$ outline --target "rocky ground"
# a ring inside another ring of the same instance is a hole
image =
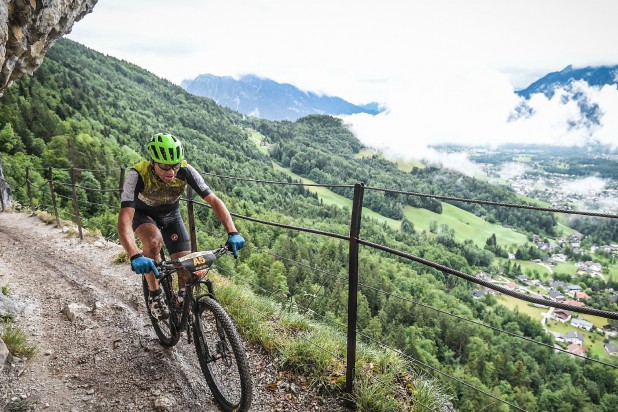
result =
[[[14,321],[37,347],[36,354],[29,360],[10,356],[0,375],[0,409],[6,411],[218,411],[198,364],[193,345],[182,339],[176,347],[167,350],[159,344],[146,313],[139,277],[131,272],[127,264],[114,264],[113,259],[123,250],[119,245],[100,239],[81,241],[66,229],[57,229],[27,214],[15,213],[0,213],[0,287],[9,287],[8,296],[19,309]],[[344,410],[335,400],[321,396],[317,389],[302,378],[278,369],[272,359],[258,348],[247,345],[253,375],[254,397],[252,411],[323,411]]]

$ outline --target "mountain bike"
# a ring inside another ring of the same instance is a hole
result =
[[[162,345],[172,347],[179,341],[182,331],[186,331],[187,340],[194,343],[202,372],[215,399],[224,411],[247,411],[251,405],[252,395],[252,385],[248,359],[243,344],[232,320],[225,310],[216,300],[213,288],[213,283],[208,274],[214,261],[229,251],[226,244],[217,249],[192,253],[178,259],[164,260],[155,264],[159,269],[159,284],[165,296],[165,301],[171,314],[166,320],[158,320],[150,315],[151,322]],[[184,296],[181,301],[174,285],[178,269],[185,269],[188,273]],[[144,296],[148,304],[148,285],[144,277],[143,282]]]

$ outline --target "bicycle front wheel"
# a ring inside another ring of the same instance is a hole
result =
[[[170,312],[170,316],[164,320],[158,320],[150,314],[148,309],[149,316],[155,332],[163,346],[169,347],[173,346],[178,342],[181,333],[180,326],[180,313],[176,308],[176,299],[174,296],[174,290],[172,284],[171,277],[168,276],[160,280],[159,284],[165,296],[165,302]],[[142,277],[143,283],[143,289],[147,309],[148,307],[148,298],[149,294],[148,285],[145,277]]]
[[[248,360],[240,337],[231,319],[218,302],[211,298],[205,298],[196,303],[196,317],[194,325],[194,341],[201,368],[215,399],[224,411],[248,411],[250,407],[252,398],[252,386]]]

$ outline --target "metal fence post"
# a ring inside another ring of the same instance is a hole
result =
[[[49,183],[52,202],[56,219],[56,228],[60,229],[61,225],[59,216],[59,212],[57,206],[54,187],[53,180],[53,174],[52,172],[53,168],[49,166],[48,170],[49,176]]]
[[[354,385],[356,352],[357,307],[358,289],[358,257],[359,245],[358,241],[360,232],[364,187],[364,183],[357,183],[354,187],[354,192],[351,221],[349,243],[349,280],[348,303],[347,340],[346,391],[348,393],[352,393]]]
[[[70,171],[71,177],[71,181],[73,197],[74,209],[76,213],[76,217],[78,228],[80,240],[83,240],[82,226],[81,221],[79,206],[76,190],[76,185],[75,168],[71,168]]]
[[[119,193],[118,197],[121,202],[121,198],[124,184],[125,178],[125,168],[123,167],[120,168],[119,184],[118,193]]]
[[[27,192],[31,209],[31,214],[34,215],[35,213],[32,192],[31,187],[30,176],[29,171],[30,173],[30,169],[28,166],[26,169],[26,178]]]
[[[191,245],[191,251],[196,253],[197,249],[196,233],[195,220],[193,199],[193,191],[191,187],[187,185],[187,209],[188,213],[189,229]]]
[[[1,191],[0,194],[0,203],[1,209],[0,211],[4,212],[5,208],[4,199],[3,193]]]

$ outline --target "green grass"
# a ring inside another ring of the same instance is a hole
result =
[[[515,259],[511,260],[512,264],[520,265],[523,273],[527,274],[530,272],[536,271],[540,276],[541,280],[546,280],[551,278],[551,271],[544,265],[540,264],[527,260],[522,260]],[[500,257],[501,265],[503,265],[506,263],[507,259],[501,258]]]
[[[36,345],[30,343],[25,333],[19,328],[11,323],[5,323],[1,337],[10,352],[13,356],[21,356],[30,359],[36,352]]]
[[[581,333],[586,331],[580,330],[582,329],[575,328],[568,323],[564,324],[553,320],[549,320],[546,325],[547,329],[551,331],[551,332],[555,332],[560,333],[564,335],[568,332],[571,331],[578,331]]]
[[[487,222],[481,218],[447,203],[442,203],[442,213],[438,214],[426,209],[414,208],[408,205],[404,209],[404,213],[407,219],[413,222],[417,231],[429,231],[431,221],[438,221],[438,227],[443,224],[448,225],[455,233],[455,239],[460,242],[470,239],[478,246],[483,248],[488,238],[495,233],[498,244],[505,246],[514,245],[523,245],[528,242],[527,237],[524,235],[496,224],[492,224]]]
[[[496,234],[496,239],[500,245],[523,245],[528,241],[526,236],[496,224],[491,224],[480,218],[468,212],[446,203],[442,203],[443,213],[437,214],[426,209],[414,208],[408,205],[404,209],[404,216],[414,224],[416,231],[429,231],[429,227],[432,220],[438,222],[438,226],[445,224],[455,231],[455,239],[461,242],[470,238],[477,246],[483,247],[486,241],[492,234]],[[318,196],[325,204],[334,205],[351,209],[352,205],[352,200],[334,193],[325,187],[309,187],[307,189]],[[363,216],[373,219],[381,223],[387,223],[392,229],[399,229],[401,222],[396,220],[385,217],[367,208],[363,208]],[[286,174],[296,180],[309,184],[316,183],[308,179],[304,178],[273,162],[273,168]]]
[[[329,391],[342,392],[345,386],[346,352],[346,332],[307,317],[291,308],[282,307],[272,300],[255,295],[249,287],[213,273],[211,278],[215,284],[218,300],[230,314],[245,339],[269,352],[287,369],[304,376],[314,385],[322,387]],[[402,357],[399,353],[372,346],[359,341],[357,347],[355,389],[349,397],[359,411],[416,411],[414,405],[406,404],[406,400],[413,396],[422,396],[423,402],[438,411],[450,400],[450,396],[437,380],[422,376],[420,371]],[[387,385],[375,385],[376,380]],[[402,391],[410,396],[402,396]]]
[[[255,144],[259,151],[265,154],[268,154],[268,150],[269,148],[267,144],[265,144],[264,140],[264,136],[259,132],[255,130],[251,129],[249,131],[249,140],[253,142]]]
[[[532,319],[536,320],[541,321],[542,317],[542,313],[547,311],[549,309],[543,308],[538,308],[533,306],[529,303],[508,295],[501,295],[497,297],[497,302],[503,305],[512,310],[515,310],[516,307],[520,314],[521,313],[528,314]]]
[[[607,281],[613,280],[614,281],[618,280],[618,263],[610,263],[609,259],[603,255],[595,254],[592,259],[596,262],[601,263],[604,269],[604,275]],[[608,271],[605,274],[605,268]]]
[[[560,273],[567,274],[572,276],[576,274],[577,273],[577,269],[573,263],[567,262],[560,262],[556,264],[556,265],[553,269],[554,273]]]
[[[562,216],[561,214],[557,214],[558,220],[557,229],[560,236],[566,237],[576,232],[575,230],[571,228],[566,225],[566,221]]]

